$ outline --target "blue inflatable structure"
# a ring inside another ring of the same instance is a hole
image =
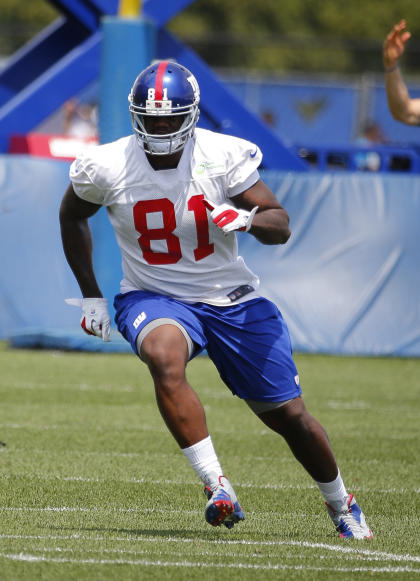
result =
[[[285,246],[263,246],[248,234],[238,234],[241,253],[250,267],[262,278],[261,293],[270,298],[278,305],[288,323],[295,349],[300,351],[344,354],[420,356],[420,232],[418,227],[420,212],[420,180],[414,175],[399,176],[384,174],[277,172],[267,171],[262,175],[291,216],[292,237]],[[27,156],[2,155],[0,162],[0,338],[9,339],[14,346],[115,351],[128,351],[129,347],[113,328],[111,344],[104,344],[99,338],[86,336],[79,326],[80,310],[65,304],[64,299],[81,295],[62,251],[58,220],[59,204],[68,183],[69,164],[65,162],[33,159]],[[94,238],[94,263],[100,285],[110,304],[119,287],[121,277],[120,254],[106,216],[95,215],[91,222]]]
[[[65,304],[64,299],[81,295],[61,248],[58,219],[59,203],[68,184],[69,163],[7,154],[11,134],[27,133],[93,81],[101,80],[101,135],[107,141],[130,131],[127,107],[127,87],[139,69],[153,58],[174,58],[195,72],[202,91],[200,126],[250,139],[260,146],[264,154],[263,178],[291,215],[292,237],[286,246],[265,247],[247,234],[239,234],[240,250],[249,266],[262,278],[261,292],[277,304],[288,322],[295,350],[351,355],[420,356],[420,239],[419,228],[420,204],[419,157],[416,149],[375,148],[377,172],[355,172],[367,149],[300,144],[288,145],[253,113],[216,76],[201,59],[166,30],[166,23],[193,0],[144,0],[142,18],[118,24],[118,0],[50,0],[63,15],[9,60],[0,77],[0,294],[0,339],[8,339],[13,346],[124,352],[131,349],[113,328],[111,344],[83,334],[79,326],[80,311]],[[110,303],[118,291],[121,276],[120,255],[104,209],[91,219],[94,241],[94,261],[99,283]],[[120,68],[119,88],[111,83],[121,61],[111,48],[124,42],[141,44],[141,53],[129,55]],[[121,26],[130,33],[121,37]]]

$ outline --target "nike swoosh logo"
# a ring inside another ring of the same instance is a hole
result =
[[[253,158],[256,156],[258,150],[256,149],[254,152],[250,153],[250,157]]]

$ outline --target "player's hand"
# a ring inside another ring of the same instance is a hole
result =
[[[203,202],[207,209],[211,210],[211,217],[213,221],[225,234],[234,231],[247,231],[251,228],[252,221],[258,209],[257,205],[249,212],[245,210],[236,208],[234,206],[227,204],[223,204],[215,206],[210,202],[204,199]]]
[[[398,24],[396,24],[387,36],[383,44],[383,58],[385,69],[391,68],[397,64],[404,51],[406,42],[411,38],[411,33],[405,30],[406,26],[406,22],[403,18]]]
[[[74,306],[78,306],[82,308],[82,316],[80,322],[82,328],[88,335],[95,335],[102,338],[104,342],[110,341],[110,318],[107,306],[107,299],[103,298],[77,298],[73,299],[65,299],[66,303]]]

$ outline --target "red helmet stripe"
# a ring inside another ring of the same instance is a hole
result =
[[[155,100],[162,100],[163,94],[163,82],[164,76],[168,63],[168,61],[163,61],[159,63],[156,75],[155,86]]]

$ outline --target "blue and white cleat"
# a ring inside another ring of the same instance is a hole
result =
[[[233,528],[234,524],[245,519],[244,514],[231,485],[225,476],[219,476],[209,485],[205,487],[204,491],[207,497],[208,501],[205,508],[205,518],[207,522],[213,526],[219,526],[223,524],[229,529]]]
[[[334,523],[341,538],[346,539],[353,538],[358,540],[369,539],[373,539],[373,533],[368,527],[366,523],[365,517],[352,494],[348,495],[343,505],[341,502],[327,503],[326,504],[329,515]]]

